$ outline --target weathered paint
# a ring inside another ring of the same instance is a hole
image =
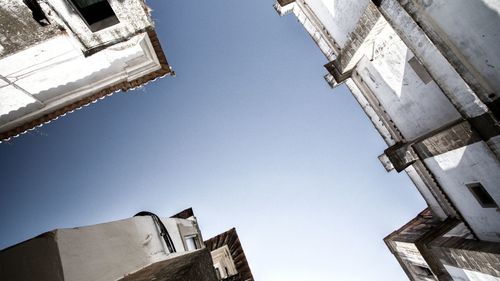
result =
[[[136,35],[145,31],[145,29],[153,27],[153,22],[149,15],[149,11],[142,0],[112,0],[108,1],[120,23],[96,32],[92,32],[76,10],[68,1],[62,0],[51,0],[42,5],[48,12],[53,10],[51,19],[57,22],[61,25],[65,27],[67,31],[77,38],[77,42],[80,44],[80,48],[84,51],[89,51],[93,49],[116,44],[118,42],[124,41]]]
[[[444,266],[454,281],[500,281],[500,277],[497,277],[469,270],[447,265]]]
[[[41,125],[117,91],[131,89],[168,74],[173,74],[164,55],[155,32],[149,9],[142,0],[108,0],[110,5],[119,22],[106,28],[92,32],[80,14],[68,0],[27,1],[28,7],[22,0],[0,0],[0,18],[0,105],[0,128],[1,140],[15,136],[35,127]],[[33,19],[43,17],[43,26]],[[33,14],[28,6],[34,8]]]
[[[444,190],[477,236],[482,240],[496,242],[500,242],[500,228],[499,211],[495,208],[483,208],[465,185],[478,182],[481,183],[495,201],[500,205],[500,189],[498,185],[500,182],[500,165],[499,161],[484,142],[478,142],[425,160],[423,160],[436,177]]]
[[[0,0],[0,59],[25,49],[58,35],[62,33],[58,25],[53,24],[46,26],[42,26],[33,19],[32,13],[23,2],[22,0]]]
[[[398,0],[383,0],[380,10],[401,38],[414,53],[422,64],[429,72],[450,100],[465,117],[472,118],[483,114],[487,111],[487,107],[485,106],[467,83],[463,79],[457,71],[429,38],[424,31],[403,8]]]
[[[331,35],[336,41],[341,48],[343,48],[348,40],[349,36],[353,31],[370,1],[366,0],[353,1],[351,0],[305,0],[305,4],[309,5],[314,13],[324,25]]]
[[[160,218],[171,237],[176,249],[176,253],[170,253],[163,239],[160,235],[160,230],[151,217],[140,216],[113,222],[82,227],[54,230],[0,252],[0,279],[12,281],[101,281],[118,280],[129,274],[136,272],[158,262],[177,257],[186,253],[183,241],[185,233],[194,233],[201,237],[196,224],[196,220],[186,219]],[[181,224],[184,229],[184,233],[180,229]]]
[[[0,60],[0,75],[6,78],[13,86],[0,88],[0,131],[5,131],[60,107],[121,81],[130,81],[160,68],[157,58],[153,51],[147,34],[140,34],[124,42],[117,44],[86,58],[67,35],[58,36],[25,50]]]
[[[442,207],[438,201],[430,188],[425,183],[416,170],[414,166],[409,166],[405,171],[415,185],[418,190],[426,202],[438,219],[443,220],[449,216]]]
[[[421,10],[422,16],[429,21],[436,31],[467,68],[478,78],[488,84],[484,86],[490,88],[492,94],[498,94],[500,91],[500,56],[498,56],[498,46],[500,46],[500,2],[493,0],[480,0],[476,1],[460,0],[449,1],[443,0],[433,0],[431,5],[424,5]]]

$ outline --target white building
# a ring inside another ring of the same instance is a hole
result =
[[[160,218],[153,214],[142,212],[132,218],[96,225],[66,229],[59,229],[48,232],[29,240],[0,251],[0,280],[19,281],[37,280],[58,281],[56,280],[73,281],[102,281],[119,280],[130,274],[143,274],[153,268],[153,273],[170,270],[174,273],[183,267],[179,265],[189,264],[193,256],[178,258],[189,253],[197,252],[205,248],[196,218],[192,215],[188,217],[177,215],[171,218]],[[206,249],[206,254],[196,254],[194,260],[198,260],[199,255],[205,255],[204,259],[208,260],[207,273],[207,280],[216,280],[209,252]],[[166,262],[173,259],[176,261]]]
[[[500,2],[489,0],[468,1],[420,0],[384,0],[378,1],[356,0],[278,0],[274,7],[281,14],[294,13],[327,58],[325,66],[328,72],[325,78],[332,87],[345,83],[364,110],[389,147],[380,158],[387,170],[406,171],[432,210],[435,217],[442,221],[452,218],[462,221],[475,240],[500,243],[500,138],[499,115],[500,57],[497,50],[500,45]]]
[[[140,212],[132,218],[106,223],[68,229],[56,229],[0,251],[0,280],[17,281],[129,281],[146,280],[169,281],[215,281],[219,280],[234,281],[254,281],[237,234],[234,228],[204,242],[197,220],[191,207],[169,218],[160,217],[148,212]],[[230,256],[219,255],[225,250]],[[220,269],[224,269],[224,275],[220,275]],[[221,268],[222,263],[227,268]]]
[[[114,93],[136,88],[148,82],[173,73],[166,59],[155,32],[149,9],[142,0],[0,0],[0,141],[11,138]]]

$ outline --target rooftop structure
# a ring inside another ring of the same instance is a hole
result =
[[[141,212],[132,218],[107,223],[68,229],[56,229],[0,251],[0,280],[19,281],[78,281],[88,280],[99,281],[128,280],[189,281],[217,281],[216,269],[219,264],[212,261],[213,251],[218,249],[210,242],[205,246],[197,221],[191,208],[169,218],[161,218],[149,212]],[[253,281],[235,230],[233,230],[216,237],[226,237],[221,247],[229,245],[235,256],[237,276],[247,279],[227,279],[232,280]]]
[[[0,141],[11,138],[119,91],[125,91],[139,87],[150,81],[173,73],[162,50],[149,9],[142,0],[0,0]]]

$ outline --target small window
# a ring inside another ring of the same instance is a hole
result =
[[[412,265],[414,269],[415,274],[422,277],[429,278],[433,277],[433,275],[432,271],[428,268],[427,267],[413,264]]]
[[[498,206],[496,202],[482,185],[481,183],[474,183],[470,184],[467,184],[467,186],[471,192],[483,208],[498,208]]]
[[[408,62],[414,71],[425,84],[427,84],[432,81],[432,78],[428,72],[423,65],[419,62],[415,56],[414,55]]]
[[[107,0],[70,0],[76,8],[82,17],[89,27],[92,32],[95,32],[114,25],[120,23],[109,3]]]
[[[189,236],[185,238],[186,250],[189,251],[193,251],[199,248],[197,240],[197,236],[195,235],[191,236]]]
[[[216,273],[218,281],[219,280],[223,279],[222,278],[219,268],[215,268]]]

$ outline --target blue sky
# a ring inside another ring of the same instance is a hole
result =
[[[141,210],[150,210],[162,216],[168,216],[187,207],[193,207],[206,238],[236,226],[255,277],[259,281],[408,280],[382,241],[383,237],[409,220],[425,207],[424,202],[405,174],[387,173],[376,157],[387,147],[353,97],[344,86],[331,90],[323,79],[325,58],[293,16],[279,17],[268,0],[238,1],[222,0],[206,1],[182,0],[158,1],[149,1],[163,49],[178,76],[164,78],[135,91],[114,95],[0,146],[0,249],[55,228],[80,226],[126,218]]]

